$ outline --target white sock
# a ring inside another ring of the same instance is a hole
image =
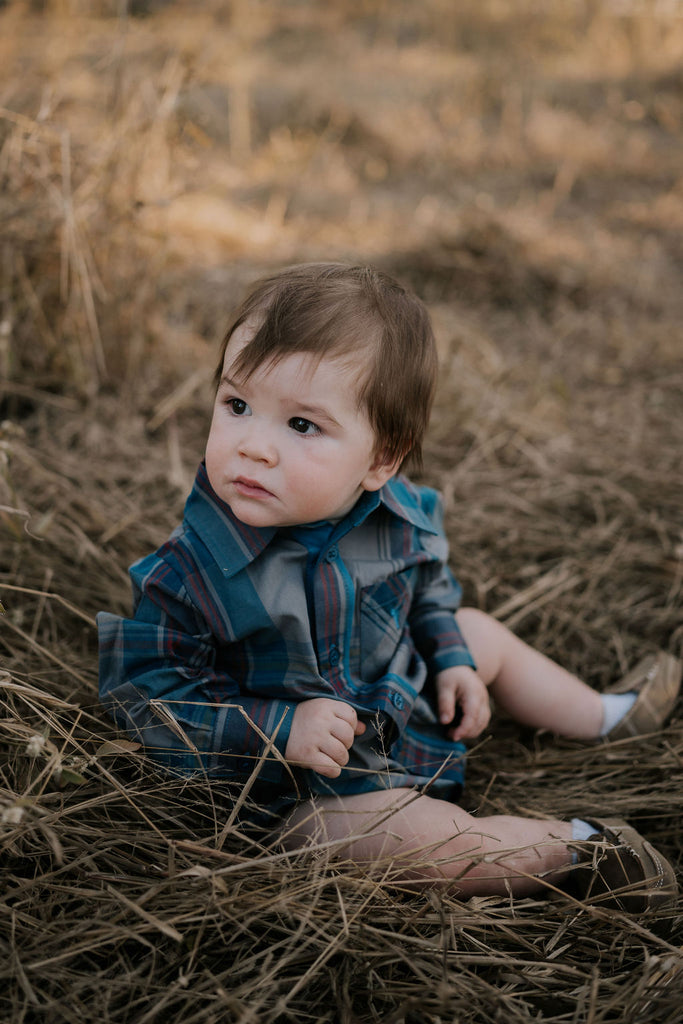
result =
[[[592,836],[596,834],[595,826],[581,819],[575,818],[570,821],[572,828],[572,841],[583,841],[588,839]],[[572,864],[578,863],[578,851],[572,850]]]
[[[601,694],[601,698],[603,705],[603,721],[600,732],[600,736],[606,736],[624,717],[633,706],[638,696],[637,692],[632,691],[622,694]]]
[[[570,823],[572,826],[572,841],[583,841],[588,839],[592,836],[596,834],[596,830],[595,826],[581,819],[573,818]]]

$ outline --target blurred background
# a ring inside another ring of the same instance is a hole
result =
[[[546,358],[574,346],[602,317],[600,353],[580,352],[581,370],[610,384],[651,346],[666,349],[681,301],[683,6],[679,0],[514,0],[426,0],[418,5],[400,0],[225,0],[41,0],[9,3],[0,8],[0,146],[2,257],[0,369],[13,386],[57,387],[79,397],[122,387],[135,400],[176,376],[184,381],[213,357],[209,352],[244,284],[266,266],[319,258],[366,260],[394,268],[448,319],[442,336],[479,332],[481,358],[504,360],[533,353],[540,374]],[[552,341],[542,342],[545,324],[552,325]]]

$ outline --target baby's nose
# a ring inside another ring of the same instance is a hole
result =
[[[254,461],[263,462],[269,465],[277,464],[278,458],[277,449],[270,431],[261,427],[255,426],[245,432],[239,447],[240,454]]]

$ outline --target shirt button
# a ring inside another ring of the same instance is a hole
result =
[[[404,699],[401,693],[394,691],[391,695],[391,700],[394,705],[398,710],[402,710],[404,706]]]
[[[339,663],[340,657],[340,653],[339,649],[336,645],[332,645],[329,650],[329,662],[331,666],[335,666]]]
[[[326,559],[328,562],[332,562],[336,560],[339,554],[337,546],[333,546],[327,551]]]

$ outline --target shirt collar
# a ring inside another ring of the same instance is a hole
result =
[[[437,536],[439,531],[433,520],[428,516],[424,509],[420,490],[405,477],[400,475],[390,479],[378,493],[381,501],[387,508],[397,516],[405,520],[417,528]],[[436,492],[429,492],[434,498]]]
[[[231,577],[240,571],[261,554],[277,532],[277,527],[256,528],[243,523],[234,516],[229,506],[216,495],[209,481],[204,462],[199,467],[193,488],[186,502],[184,516],[186,524],[198,534],[225,575]],[[353,508],[337,527],[335,535],[347,532],[362,522],[381,504],[395,515],[419,529],[434,534],[439,533],[434,524],[422,509],[418,490],[403,476],[393,478],[378,491],[364,493]]]
[[[193,488],[186,502],[184,514],[185,522],[198,534],[225,575],[229,577],[234,575],[255,559],[265,548],[276,532],[276,527],[256,528],[243,523],[234,516],[229,506],[217,496],[210,484],[204,462],[199,467]]]

